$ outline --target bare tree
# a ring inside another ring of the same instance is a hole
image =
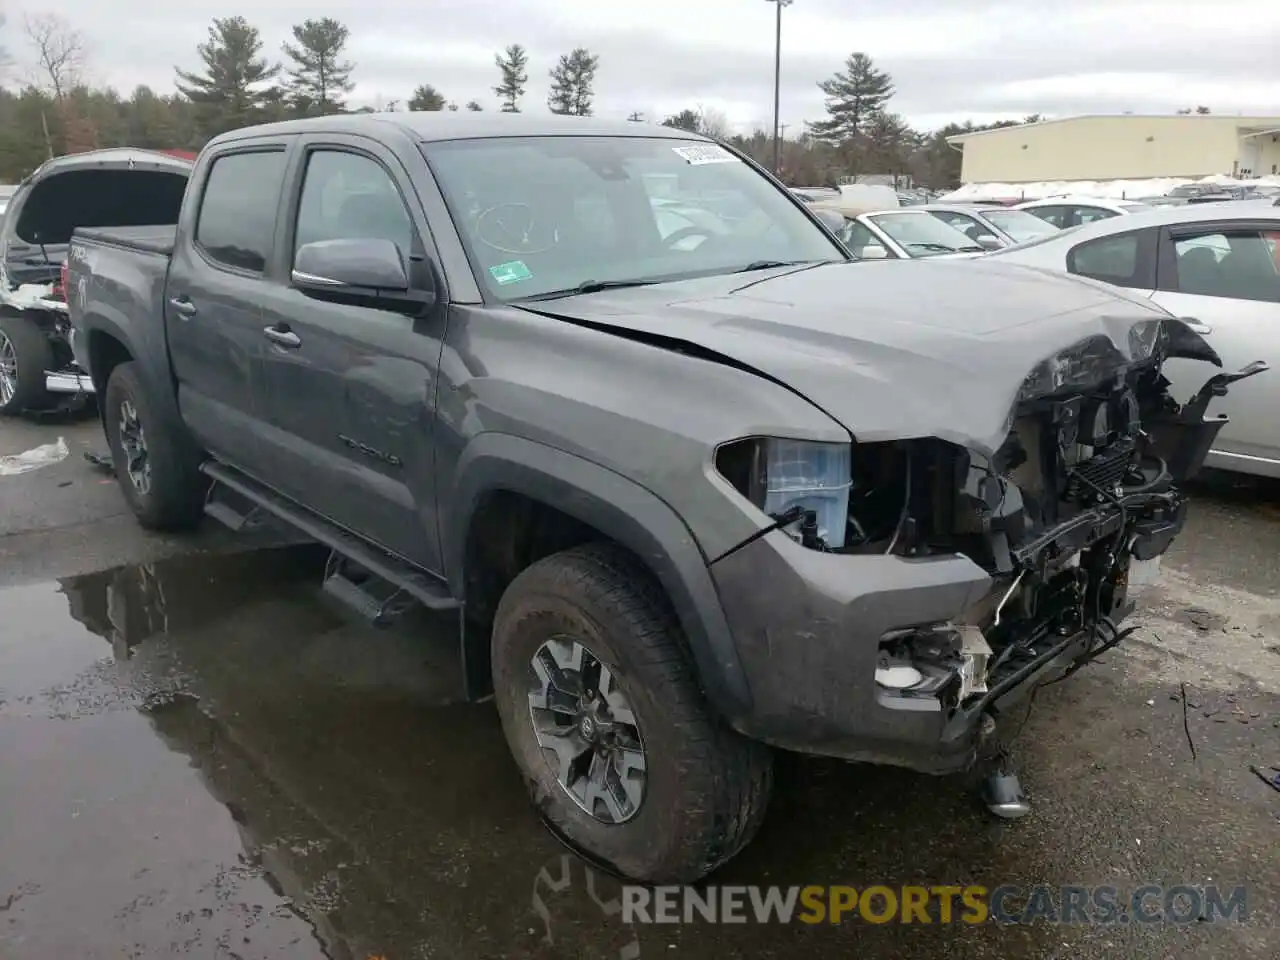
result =
[[[82,34],[63,18],[55,14],[24,15],[24,32],[35,53],[35,85],[49,90],[57,101],[81,82],[86,56],[85,46]]]
[[[12,61],[7,44],[0,44],[0,75],[5,74],[12,65]],[[7,17],[2,13],[0,13],[0,29],[3,29],[7,23]]]

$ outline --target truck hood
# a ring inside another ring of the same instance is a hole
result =
[[[990,455],[1005,441],[1016,402],[1078,385],[1093,385],[1134,363],[1164,356],[1186,356],[1222,365],[1205,341],[1162,309],[1093,281],[980,258],[973,260],[890,261],[872,264],[836,263],[764,274],[742,274],[580,295],[520,305],[525,309],[621,335],[699,353],[752,370],[795,391],[836,419],[860,442],[935,436]]]

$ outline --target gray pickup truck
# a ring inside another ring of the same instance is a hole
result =
[[[468,697],[493,696],[515,759],[543,818],[566,842],[625,876],[648,881],[693,880],[734,856],[758,829],[770,791],[773,747],[944,774],[974,764],[1015,698],[1119,642],[1131,574],[1156,562],[1184,523],[1179,482],[1195,472],[1221,422],[1203,417],[1206,399],[1238,374],[1219,374],[1183,405],[1169,397],[1159,368],[1172,355],[1221,364],[1205,341],[1167,313],[1096,282],[980,261],[857,263],[806,205],[733,149],[675,129],[587,119],[418,113],[333,117],[250,128],[215,138],[197,159],[177,227],[79,230],[71,243],[69,296],[78,360],[91,374],[120,484],[143,525],[180,529],[208,514],[236,528],[270,517],[332,548],[324,587],[379,623],[415,602],[456,617]]]

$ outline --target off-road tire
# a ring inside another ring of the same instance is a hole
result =
[[[174,429],[158,416],[142,383],[136,363],[125,362],[112,369],[102,400],[101,413],[116,475],[126,500],[142,526],[156,530],[182,530],[196,526],[202,515],[206,484],[198,470],[198,464]],[[128,460],[121,443],[121,405],[127,400],[131,403],[145,432],[148,458],[151,466],[150,489],[145,492],[140,491],[129,475]]]
[[[24,411],[41,409],[49,404],[51,397],[46,388],[46,372],[53,364],[53,348],[46,335],[39,325],[26,316],[11,314],[0,314],[0,330],[13,346],[17,365],[16,389],[12,398],[0,408],[0,415],[17,415]]]
[[[764,817],[772,785],[772,750],[734,732],[714,714],[699,689],[686,641],[670,604],[656,580],[629,554],[609,544],[592,544],[563,551],[532,564],[514,579],[499,602],[492,638],[492,657],[495,698],[507,739],[536,806],[554,832],[593,861],[622,876],[646,883],[686,883],[699,879],[733,857],[753,838]],[[646,754],[646,792],[634,817],[621,823],[604,823],[587,814],[559,785],[537,742],[530,711],[531,658],[544,642],[557,634],[578,640],[609,668],[636,716]]]

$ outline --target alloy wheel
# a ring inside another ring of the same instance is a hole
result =
[[[18,371],[16,350],[12,342],[4,332],[0,331],[0,406],[8,404],[13,398],[17,390],[17,383]]]
[[[544,757],[559,785],[584,812],[605,824],[620,824],[636,816],[643,801],[646,783],[646,754],[635,715],[608,667],[580,641],[558,635],[542,643],[531,659],[529,702],[533,728]]]
[[[144,428],[139,418],[135,407],[131,400],[127,398],[121,401],[119,413],[119,434],[121,447],[127,462],[127,471],[131,482],[138,493],[144,495],[149,493],[151,485],[151,467]]]

